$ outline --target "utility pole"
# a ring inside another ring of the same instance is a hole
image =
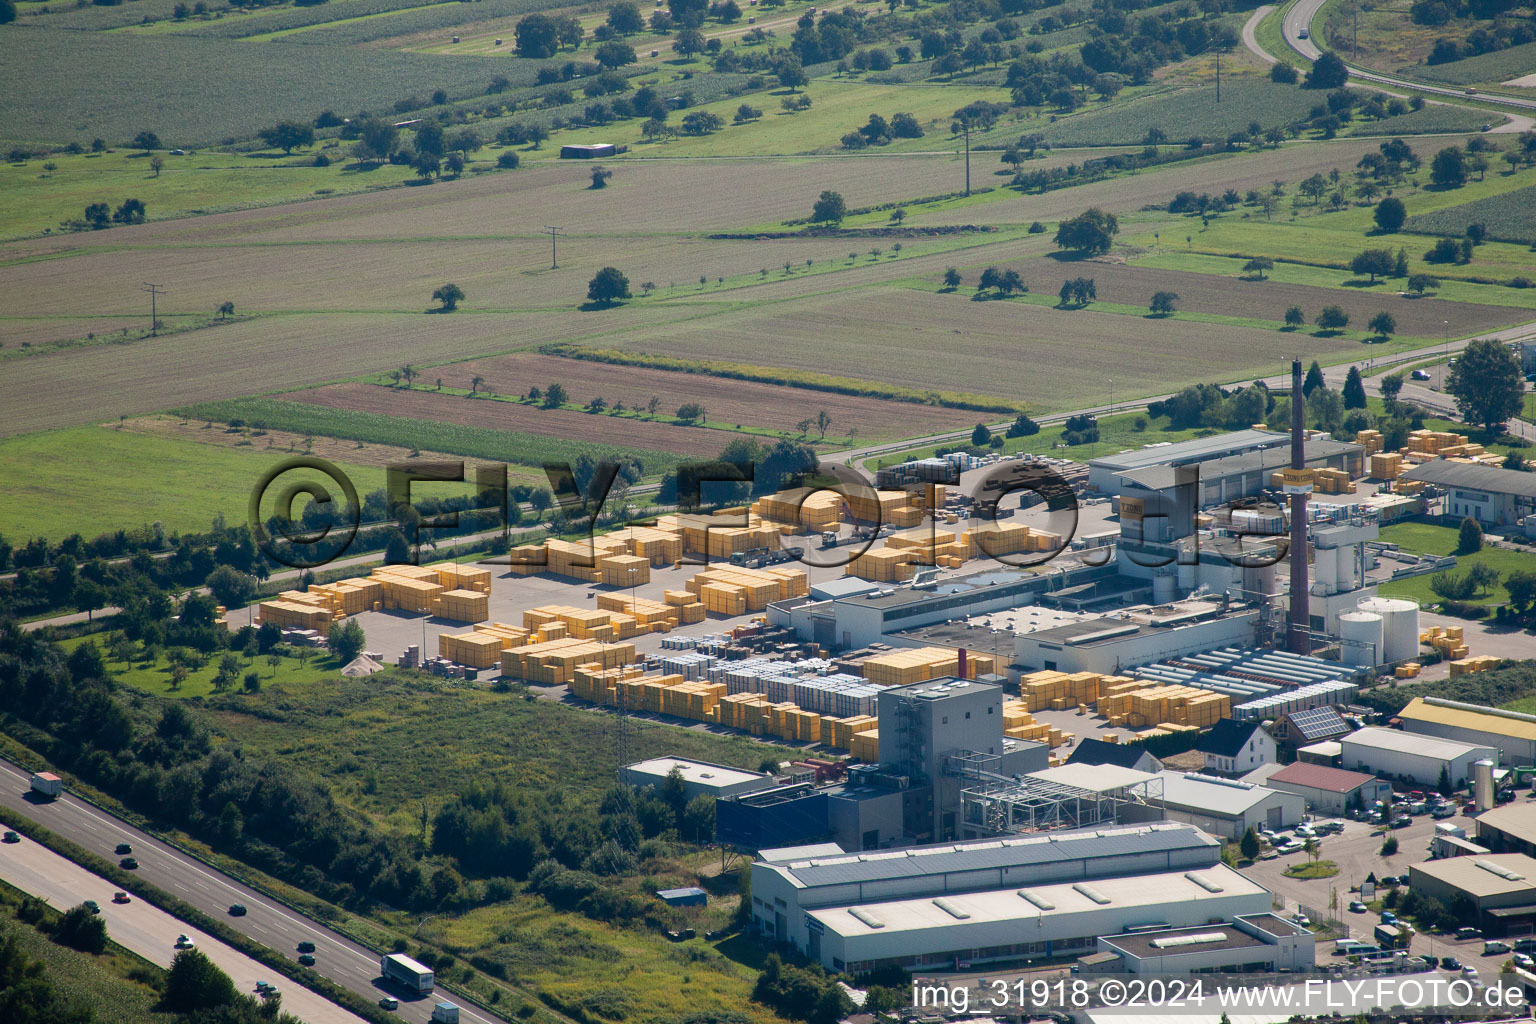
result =
[[[1221,100],[1221,73],[1220,50],[1216,50],[1216,102],[1219,104]]]
[[[1352,23],[1352,59],[1358,59],[1358,14],[1359,8],[1357,4],[1351,8],[1353,22]]]
[[[148,292],[151,296],[152,307],[151,326],[151,337],[157,336],[158,321],[157,316],[157,296],[166,290],[156,284],[146,283],[141,290]]]
[[[969,139],[970,127],[968,122],[962,122],[962,128],[964,133],[965,147],[965,194],[968,198],[971,194],[970,155]]]
[[[559,228],[554,226],[546,226],[546,230],[548,230],[551,236],[551,269],[558,269],[556,242],[556,234]]]

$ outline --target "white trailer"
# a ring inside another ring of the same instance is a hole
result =
[[[42,772],[31,775],[30,784],[32,792],[49,799],[54,799],[62,795],[64,788],[63,780],[58,776],[49,772]]]
[[[422,994],[432,993],[434,986],[434,975],[432,970],[404,954],[392,953],[381,957],[381,971],[384,978],[412,991]]]

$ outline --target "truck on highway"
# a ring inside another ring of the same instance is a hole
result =
[[[459,1024],[460,1016],[459,1008],[454,1004],[447,1002],[440,1002],[435,1005],[430,1018],[431,1024]]]
[[[432,970],[411,958],[400,953],[392,953],[381,957],[381,971],[384,978],[407,989],[424,995],[432,992],[434,988],[434,974]]]
[[[61,795],[64,789],[63,779],[48,771],[31,774],[30,785],[31,791],[39,796],[49,799],[55,799]]]

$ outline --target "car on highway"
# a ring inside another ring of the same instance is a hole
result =
[[[247,913],[247,909],[243,904],[237,903],[230,906],[228,912],[232,916],[243,916]]]
[[[126,904],[131,902],[131,897],[125,891],[116,891],[113,896],[113,902],[116,904]]]
[[[115,849],[115,853],[120,856],[127,855],[133,853],[130,843],[118,843]]]
[[[316,965],[316,959],[313,954],[305,953],[298,956],[298,961],[301,966],[312,967]]]
[[[1298,33],[1298,39],[1305,40],[1309,38],[1309,30],[1305,29],[1301,29]]]
[[[315,952],[316,948],[314,941],[305,940],[300,942],[297,947],[297,952],[302,953],[311,954]]]
[[[96,901],[92,900],[87,900],[83,902],[82,906],[94,915],[100,913],[100,908]]]
[[[1397,923],[1397,917],[1393,911],[1383,911],[1380,916],[1380,923],[1390,925]]]
[[[189,936],[183,933],[179,935],[173,947],[180,950],[192,949],[195,948],[195,941]]]
[[[398,1010],[399,1006],[399,1001],[395,997],[389,996],[385,996],[379,999],[378,1005],[385,1010]]]
[[[19,834],[12,830],[5,830],[3,837],[3,842],[9,844],[18,843],[20,840]]]
[[[129,856],[121,859],[119,863],[121,868],[125,870],[135,870],[139,867],[137,860],[133,857]]]
[[[1359,900],[1354,900],[1349,903],[1348,908],[1349,912],[1354,913],[1366,913],[1368,909],[1365,903]]]

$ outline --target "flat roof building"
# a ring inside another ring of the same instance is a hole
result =
[[[1245,647],[1252,644],[1259,612],[1258,608],[1223,609],[1219,601],[1185,601],[1170,604],[1128,609],[1114,617],[1090,618],[1018,635],[1014,643],[1014,663],[1022,669],[1117,674],[1130,668],[1224,647]]]
[[[1461,788],[1471,776],[1473,763],[1482,759],[1495,759],[1498,753],[1492,746],[1474,745],[1406,731],[1369,726],[1339,739],[1343,769],[1377,775],[1383,778],[1431,786],[1438,785],[1443,767],[1448,774],[1453,787]]]
[[[1315,939],[1311,931],[1271,913],[1235,915],[1229,923],[1143,931],[1099,937],[1097,950],[1114,954],[1110,959],[1100,959],[1084,972],[1175,975],[1214,971],[1231,973],[1311,970],[1315,965]]]
[[[1288,451],[1289,437],[1286,433],[1266,430],[1248,429],[1167,444],[1155,444],[1094,459],[1089,461],[1089,487],[1102,493],[1120,493],[1119,476],[1124,473],[1156,467],[1172,467],[1192,465],[1243,453],[1279,447]]]
[[[1447,496],[1447,514],[1457,518],[1471,517],[1481,523],[1497,526],[1515,525],[1525,516],[1536,512],[1536,475],[1517,470],[1438,459],[1407,469],[1399,479],[1419,481],[1444,489]]]
[[[1343,814],[1349,810],[1367,807],[1391,792],[1391,784],[1370,774],[1344,770],[1320,764],[1297,761],[1268,776],[1266,786],[1299,795],[1305,800],[1308,808],[1316,812],[1334,815]]]
[[[1504,766],[1536,765],[1536,716],[1479,705],[1431,697],[1413,700],[1396,715],[1405,731],[1471,744],[1496,748],[1499,763]]]
[[[1536,806],[1526,803],[1510,803],[1484,812],[1476,819],[1476,838],[1479,843],[1493,851],[1501,853],[1519,853],[1536,856]]]
[[[1433,860],[1409,866],[1409,885],[1411,890],[1425,896],[1432,896],[1448,906],[1463,897],[1471,902],[1474,918],[1464,923],[1482,928],[1485,934],[1498,936],[1529,935],[1536,920],[1536,860],[1522,854],[1489,854],[1482,856],[1462,856]]]
[[[1212,834],[1231,840],[1239,840],[1248,828],[1281,828],[1301,822],[1306,804],[1300,795],[1240,781],[1201,774],[1165,770],[1157,776],[1163,780],[1162,806],[1168,820],[1186,822]],[[1127,805],[1122,814],[1128,818],[1137,815],[1155,813],[1155,808]]]
[[[703,795],[721,798],[766,789],[775,785],[773,776],[706,762],[674,757],[660,757],[626,766],[621,770],[621,780],[627,784],[638,787],[660,787],[675,768],[680,773],[688,800]]]

